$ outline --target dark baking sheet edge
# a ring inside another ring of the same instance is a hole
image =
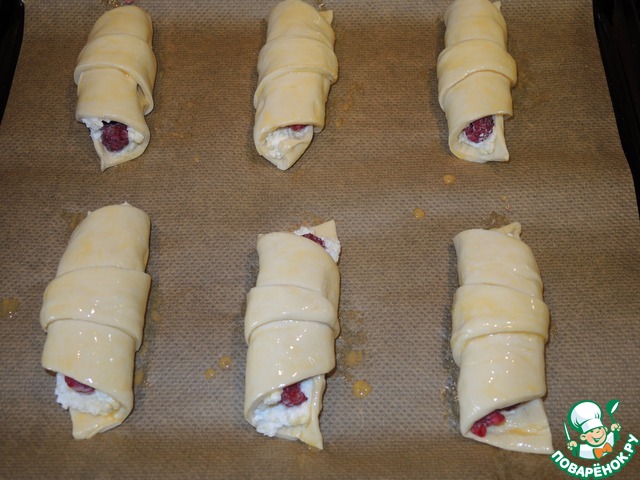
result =
[[[22,42],[24,25],[24,4],[22,0],[0,0],[0,124],[2,120],[9,95],[18,58]]]
[[[640,19],[639,14],[640,0],[593,0],[593,11],[595,28],[617,124],[620,140],[633,177],[637,203],[640,211]]]

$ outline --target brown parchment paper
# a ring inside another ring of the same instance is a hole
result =
[[[506,134],[512,160],[505,164],[476,165],[454,158],[447,149],[446,120],[437,103],[436,58],[443,46],[442,16],[449,2],[326,0],[334,12],[340,75],[329,95],[327,125],[298,163],[284,173],[257,155],[251,139],[257,56],[266,35],[266,19],[275,1],[135,1],[153,17],[158,68],[154,110],[147,118],[153,138],[143,157],[102,173],[86,128],[74,120],[76,97],[72,74],[77,57],[95,20],[109,7],[102,1],[26,1],[26,32],[13,87],[0,132],[0,478],[567,478],[548,457],[506,452],[462,438],[458,431],[454,368],[449,349],[451,299],[457,284],[452,237],[462,230],[519,221],[541,269],[553,324],[546,354],[548,393],[545,402],[555,446],[567,454],[562,425],[571,406],[579,400],[621,400],[615,416],[626,434],[640,435],[640,379],[638,374],[640,231],[631,175],[620,146],[593,27],[590,1],[503,1],[503,11],[509,30],[509,51],[518,64],[519,78],[513,93],[515,117],[507,122]],[[153,279],[142,349],[137,356],[134,413],[119,427],[85,442],[72,440],[70,416],[55,403],[54,379],[39,366],[45,335],[37,322],[45,286],[53,277],[74,225],[89,210],[126,201],[146,211],[153,220],[148,271]],[[256,235],[334,218],[342,244],[341,336],[337,339],[338,367],[328,380],[321,421],[326,450],[312,452],[304,444],[262,437],[243,418],[245,344],[242,333],[245,296],[257,277]],[[634,458],[613,478],[638,478],[640,458]],[[353,385],[362,379],[373,387],[365,399],[354,396]]]

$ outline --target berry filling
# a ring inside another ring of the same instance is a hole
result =
[[[494,125],[494,120],[493,116],[487,116],[474,121],[469,124],[464,130],[464,132],[468,140],[474,143],[479,143],[485,140],[490,136],[493,131]]]
[[[129,144],[128,127],[122,123],[114,122],[105,123],[102,130],[101,142],[106,149],[111,152],[116,152],[121,150]]]
[[[292,125],[288,127],[292,130],[292,131],[297,132],[304,130],[304,127],[305,129],[307,125]]]
[[[90,394],[94,393],[95,389],[92,387],[79,382],[72,378],[65,375],[64,380],[68,387],[79,393]]]
[[[471,429],[470,428],[471,433],[480,437],[485,437],[487,432],[487,427],[495,425],[502,425],[505,421],[505,417],[500,411],[509,411],[513,409],[518,406],[517,404],[510,407],[505,408],[501,410],[496,410],[490,413],[484,417],[475,422]]]
[[[323,240],[319,237],[311,233],[307,233],[302,235],[300,236],[302,236],[313,241],[318,244],[324,248],[325,248],[325,244]]]
[[[281,396],[281,402],[284,406],[288,407],[292,407],[297,406],[305,402],[307,398],[303,392],[302,393],[300,382],[284,387]]]

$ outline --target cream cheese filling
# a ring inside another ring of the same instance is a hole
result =
[[[300,141],[304,140],[306,136],[313,133],[313,125],[307,125],[302,129],[297,131],[292,129],[291,127],[285,127],[277,129],[267,135],[265,141],[265,145],[267,149],[268,155],[275,159],[282,159],[286,152],[281,148],[283,143],[288,140],[295,140]]]
[[[292,427],[308,423],[311,417],[311,400],[313,383],[313,379],[309,378],[300,383],[300,387],[307,399],[298,406],[288,407],[281,403],[282,389],[275,390],[265,397],[260,405],[255,409],[251,424],[255,427],[258,432],[270,437],[274,437],[279,429],[286,427]]]
[[[320,239],[323,241],[325,249],[336,263],[338,262],[341,249],[341,245],[338,239],[333,238],[329,238],[315,235]],[[313,230],[306,227],[302,227],[294,232],[296,235],[303,236],[306,234],[315,234]]]
[[[121,406],[119,402],[106,393],[96,390],[91,394],[77,392],[68,386],[65,381],[63,374],[57,372],[56,379],[56,386],[55,391],[57,398],[57,402],[66,410],[70,408],[81,412],[97,416],[100,415],[107,415],[114,411],[119,410]]]

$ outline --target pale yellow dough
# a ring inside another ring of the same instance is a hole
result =
[[[548,338],[549,312],[542,298],[542,283],[538,267],[530,248],[520,240],[521,225],[516,223],[494,230],[466,230],[453,239],[458,258],[458,273],[460,285],[454,296],[452,312],[452,332],[451,345],[454,359],[461,369],[457,385],[460,409],[460,428],[463,436],[504,449],[533,453],[550,454],[553,450],[548,423],[541,398],[546,394],[544,348]],[[475,436],[470,430],[474,423],[494,411],[517,405],[515,409],[502,412],[507,420],[502,425],[488,427],[486,437]]]
[[[120,408],[107,415],[91,415],[70,408],[74,438],[84,439],[117,426],[128,417],[133,407],[133,382],[134,356],[142,341],[145,313],[151,278],[145,271],[147,261],[150,226],[149,217],[139,209],[126,204],[105,207],[91,213],[75,230],[61,259],[56,277],[46,288],[40,318],[41,325],[47,334],[42,357],[42,365],[45,369],[68,376],[109,395],[120,403]]]
[[[77,91],[76,120],[81,121],[115,121],[126,125],[141,135],[141,139],[119,152],[109,152],[102,144],[99,138],[93,138],[95,148],[101,160],[101,170],[120,164],[138,157],[143,153],[149,144],[150,132],[144,116],[152,111],[154,105],[152,94],[156,75],[157,65],[152,46],[153,33],[151,20],[148,14],[140,8],[130,5],[112,9],[101,16],[95,24],[89,35],[87,43],[79,55],[74,75]]]
[[[325,107],[330,87],[338,78],[338,62],[334,50],[335,35],[331,26],[333,15],[331,11],[318,11],[310,5],[300,0],[285,0],[274,7],[269,17],[266,43],[260,52],[257,69],[259,74],[258,84],[254,97],[254,106],[256,110],[254,129],[254,141],[258,153],[282,170],[290,168],[307,149],[315,133],[321,132],[325,123]],[[269,147],[267,136],[275,131],[292,125],[309,125],[314,128],[300,138],[290,138],[281,143],[277,156]]]
[[[517,79],[516,63],[506,50],[506,24],[500,12],[500,2],[491,3],[487,0],[454,0],[445,12],[444,21],[446,26],[445,48],[439,55],[437,66],[439,104],[447,117],[449,145],[451,152],[461,159],[481,163],[489,161],[507,161],[509,157],[504,135],[504,118],[513,115],[511,89]],[[495,123],[494,127],[495,137],[491,148],[483,149],[461,140],[462,132],[472,121],[488,116],[494,116]]]
[[[245,322],[245,336],[248,346],[245,385],[245,417],[251,424],[256,408],[274,391],[306,379],[313,379],[313,388],[310,400],[311,413],[308,423],[278,430],[276,436],[289,439],[298,439],[320,450],[323,446],[318,417],[322,407],[322,397],[325,386],[325,375],[335,367],[335,339],[339,333],[338,310],[340,278],[337,265],[323,247],[308,239],[292,233],[272,233],[259,236],[257,247],[259,258],[259,272],[256,285],[248,294]],[[311,229],[315,235],[337,240],[335,223],[331,221]]]

